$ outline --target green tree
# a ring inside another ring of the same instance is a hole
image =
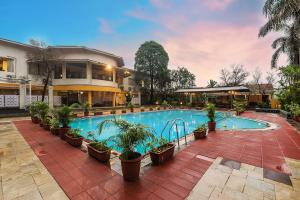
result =
[[[171,80],[171,82],[172,88],[176,89],[181,88],[187,88],[195,86],[195,75],[188,71],[188,69],[184,67],[179,67],[175,70],[171,70],[170,74]]]
[[[210,81],[209,79],[207,86],[208,88],[212,88],[217,86],[217,81],[211,79]]]
[[[275,40],[272,46],[276,49],[277,48],[272,58],[271,66],[275,68],[277,59],[280,53],[287,53],[289,57],[291,65],[300,65],[300,58],[299,52],[300,48],[299,41],[300,19],[300,0],[266,0],[265,4],[263,8],[263,13],[268,19],[267,23],[260,29],[259,33],[259,37],[265,37],[269,32],[276,31],[285,31],[286,35]]]
[[[139,75],[135,77],[138,84],[140,84],[142,80],[145,88],[145,89],[150,90],[150,103],[153,104],[154,102],[154,94],[155,86],[159,85],[159,87],[162,87],[162,80],[166,73],[169,60],[168,53],[164,50],[163,46],[154,41],[147,41],[141,45],[135,55],[135,63],[134,67]]]

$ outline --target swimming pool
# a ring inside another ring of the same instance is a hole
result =
[[[90,131],[97,132],[97,124],[102,121],[108,119],[112,119],[114,116],[118,119],[122,119],[134,123],[138,123],[154,128],[156,133],[157,137],[159,137],[167,122],[179,118],[183,119],[185,123],[186,129],[186,133],[190,133],[200,125],[198,124],[206,124],[208,120],[207,116],[205,111],[193,110],[168,110],[164,111],[145,112],[137,113],[133,113],[118,115],[101,116],[86,118],[78,118],[71,122],[71,128],[80,128],[82,137],[86,137]],[[226,117],[226,113],[222,112],[217,112],[216,115],[217,128],[220,129],[230,130],[231,129],[263,129],[268,127],[267,123],[262,122],[240,117],[232,116]],[[107,138],[117,133],[118,129],[112,125],[110,126],[106,126],[101,136],[96,136],[99,140]],[[171,127],[171,123],[169,123],[162,134],[164,138],[169,139],[169,129],[171,134],[171,140],[176,140],[176,135],[175,126]],[[178,122],[178,128],[179,136],[182,137],[184,136],[184,127],[182,122]],[[145,150],[141,147],[137,149],[141,154]]]

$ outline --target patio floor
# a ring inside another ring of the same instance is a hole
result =
[[[214,133],[210,133],[207,139],[193,142],[188,147],[177,153],[174,159],[158,167],[150,167],[141,178],[139,182],[133,183],[124,182],[121,176],[106,166],[96,161],[80,150],[72,147],[63,141],[38,126],[33,124],[29,120],[13,122],[17,128],[56,181],[62,188],[69,198],[74,199],[166,199],[185,199],[189,194],[195,185],[210,166],[211,162],[198,158],[197,155],[202,155],[212,158],[223,157],[228,159],[235,160],[255,166],[279,171],[288,172],[285,162],[285,157],[300,160],[300,136],[298,132],[286,122],[286,120],[274,114],[270,114],[247,112],[243,116],[264,120],[278,124],[280,128],[276,130],[260,131],[218,131]]]

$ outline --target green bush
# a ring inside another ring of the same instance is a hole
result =
[[[215,120],[215,105],[210,103],[209,102],[206,106],[207,114],[208,117],[210,122],[214,122]]]
[[[65,128],[69,127],[69,124],[72,120],[73,119],[72,112],[71,108],[67,106],[63,106],[62,108],[57,111],[57,114],[58,120],[61,126]]]

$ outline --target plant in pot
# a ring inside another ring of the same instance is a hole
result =
[[[53,135],[59,135],[60,125],[59,121],[55,115],[50,121],[50,130]]]
[[[161,105],[164,109],[165,111],[167,109],[168,105],[167,101],[165,100],[164,100]]]
[[[87,143],[88,154],[99,161],[104,163],[109,161],[110,159],[111,153],[111,149],[107,144],[107,140],[105,139],[100,141],[95,138],[94,133],[95,132],[90,132],[87,137],[91,142],[90,141],[88,145]],[[99,134],[101,134],[100,132]]]
[[[209,119],[208,123],[208,127],[209,131],[215,131],[216,124],[215,119],[215,105],[210,103],[208,103],[206,107],[207,112],[207,116]]]
[[[134,106],[130,101],[128,104],[128,108],[129,107],[131,112],[134,112]]]
[[[146,111],[145,110],[144,107],[141,107],[140,110],[142,112]]]
[[[84,102],[81,107],[82,107],[82,108],[84,112],[84,116],[89,116],[89,107],[90,105],[86,102]]]
[[[65,139],[65,135],[69,130],[70,129],[69,124],[71,121],[73,117],[71,108],[67,106],[63,106],[62,108],[57,111],[57,115],[61,128],[60,126],[59,132],[61,139]]]
[[[139,124],[130,123],[124,120],[118,119],[109,119],[103,121],[98,125],[99,129],[99,133],[102,133],[104,129],[106,124],[112,123],[114,125],[119,129],[119,133],[109,138],[109,139],[121,152],[119,158],[121,161],[122,171],[124,180],[129,181],[133,181],[138,180],[139,176],[141,160],[144,158],[137,150],[137,148],[140,144],[146,146],[146,142],[147,142],[154,138],[153,134],[151,132],[148,128],[143,125]]]
[[[124,109],[123,108],[122,113],[126,113],[126,109]]]
[[[36,101],[36,106],[38,107],[36,107],[38,111],[39,121],[41,128],[43,125],[43,118],[44,120],[47,114],[48,114],[49,108],[48,104],[42,101],[38,101],[37,103]]]
[[[50,131],[51,121],[52,117],[48,115],[46,115],[43,119],[43,128],[48,131]]]
[[[80,134],[80,129],[76,128],[74,129],[69,129],[69,131],[65,134],[65,138],[66,142],[75,147],[81,147],[83,139],[83,138]]]
[[[203,124],[201,125],[194,130],[193,132],[195,140],[200,139],[202,139],[206,137],[207,130],[205,124]]]
[[[151,160],[154,165],[158,165],[163,163],[168,160],[172,158],[174,154],[175,144],[171,143],[167,140],[161,137],[159,139],[155,138],[151,139],[153,140],[147,145],[150,147],[150,156]]]
[[[36,102],[34,102],[30,104],[29,109],[30,114],[31,118],[31,121],[36,124],[40,123],[39,122],[38,113],[37,105]]]
[[[288,109],[292,112],[290,113],[294,116],[293,117],[295,120],[300,122],[300,105],[296,104],[297,103],[292,103],[292,104],[288,106]]]
[[[111,109],[110,114],[116,114],[116,110],[112,110]]]

